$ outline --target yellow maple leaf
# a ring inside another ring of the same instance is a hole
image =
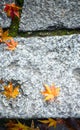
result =
[[[3,30],[0,26],[0,43],[3,42],[4,42],[11,39],[13,37],[8,36],[9,34],[8,35],[8,30],[4,32],[3,31]]]
[[[33,129],[26,125],[21,123],[21,122],[18,121],[17,123],[10,120],[6,125],[8,128],[8,130],[33,130]]]
[[[53,100],[59,95],[60,89],[59,87],[55,87],[55,85],[53,83],[50,87],[46,84],[43,85],[45,89],[44,91],[41,91],[41,94],[45,96],[45,101],[48,101]]]
[[[57,124],[57,121],[51,118],[47,119],[49,120],[39,120],[41,123],[48,124],[48,127],[54,126],[55,128]]]
[[[10,82],[8,86],[4,86],[4,92],[1,93],[3,94],[8,98],[16,98],[19,94],[19,86],[18,86],[14,88],[13,87],[12,82]]]
[[[18,42],[15,42],[14,39],[11,39],[8,43],[7,41],[5,42],[8,47],[7,48],[7,49],[12,51],[15,50],[16,46],[17,46]]]
[[[30,127],[25,125],[18,121],[19,122],[15,124],[13,128],[9,129],[12,130],[32,130]]]

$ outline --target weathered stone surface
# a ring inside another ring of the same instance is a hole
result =
[[[13,99],[7,100],[5,96],[1,94],[0,95],[0,112],[1,116],[0,117],[11,117],[30,118],[34,118],[39,117],[37,118],[44,117],[65,117],[63,118],[72,117],[80,117],[80,80],[75,77],[78,74],[78,78],[79,76],[78,71],[74,70],[77,68],[80,69],[80,35],[71,35],[69,36],[62,36],[48,37],[40,38],[42,37],[22,38],[18,37],[14,39],[19,42],[19,43],[15,51],[9,51],[4,48],[6,48],[5,44],[0,44],[0,79],[3,78],[5,82],[6,81],[10,81],[11,79],[16,80],[21,84],[21,88],[20,90],[21,94],[15,99]],[[40,93],[41,90],[44,90],[43,86],[43,82],[49,85],[51,85],[51,83],[55,83],[56,86],[60,86],[61,90],[59,97],[58,97],[56,102],[52,101],[54,102],[47,103],[43,100],[44,98]],[[1,87],[0,91],[1,90],[3,89],[2,85],[0,85]]]
[[[0,26],[3,28],[9,27],[11,23],[11,19],[8,17],[7,16],[5,12],[3,11],[4,5],[4,4],[9,3],[10,3],[10,0],[5,1],[7,0],[1,0],[0,3]],[[11,2],[15,2],[15,0],[11,0]]]
[[[78,0],[34,0],[36,1],[32,0],[24,0],[24,4],[21,17],[20,26],[20,30],[24,31],[28,31],[43,30],[52,30],[58,28],[66,28],[70,29],[75,28],[80,28],[80,1]]]

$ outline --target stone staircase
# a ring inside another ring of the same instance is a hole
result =
[[[3,79],[2,78],[6,81],[8,81],[13,80],[18,82],[21,86],[20,95],[15,99],[13,99],[7,100],[4,95],[0,95],[0,118],[43,118],[47,118],[51,117],[55,118],[59,117],[60,118],[65,118],[72,117],[79,118],[80,116],[80,34],[73,34],[75,35],[61,36],[49,36],[42,38],[44,37],[29,37],[31,38],[17,37],[17,35],[14,39],[19,43],[15,51],[9,51],[5,49],[5,45],[4,44],[0,44],[0,79]],[[23,32],[27,31],[50,30],[56,29],[57,28],[61,28],[59,29],[66,28],[71,29],[80,28],[80,2],[77,0],[49,0],[45,0],[45,2],[40,0],[24,0],[24,3],[19,26],[19,31],[23,31]],[[54,101],[49,103],[45,102],[43,97],[40,92],[40,91],[44,89],[43,87],[43,83],[48,83],[46,84],[51,85],[53,83],[60,87],[61,91],[59,96],[55,102]],[[0,15],[0,26],[4,28],[9,27],[11,23],[11,19],[7,18],[6,14],[3,11]],[[2,4],[6,2],[6,0],[2,0]],[[1,10],[2,12],[2,8],[0,5]],[[7,2],[11,2],[9,1],[7,0]]]

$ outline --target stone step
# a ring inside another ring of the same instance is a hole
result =
[[[4,7],[4,4],[10,3],[10,0],[5,1],[7,0],[1,0],[0,3],[0,25],[2,28],[6,28],[10,26],[11,24],[11,18],[7,17],[6,13],[3,11]],[[15,0],[11,0],[11,4],[13,2],[15,2]]]
[[[64,36],[45,37],[43,38],[39,37],[23,38],[19,37],[13,38],[19,43],[15,51],[10,51],[6,50],[6,48],[5,44],[0,44],[0,80],[2,77],[4,81],[9,81],[12,79],[16,81],[21,84],[20,94],[16,99],[12,99],[8,100],[4,95],[0,94],[0,119],[1,117],[18,118],[42,118],[47,117],[45,118],[54,117],[52,118],[61,117],[59,118],[65,117],[63,118],[72,117],[80,117],[80,64],[80,35],[76,35]],[[44,97],[41,95],[40,91],[44,91],[43,83],[50,85],[55,82],[55,85],[60,87],[61,91],[59,96],[55,102],[53,101],[48,103],[44,101]]]
[[[24,0],[24,3],[21,17],[19,29],[21,31],[28,31],[45,30],[52,30],[57,28],[60,29],[64,28],[71,29],[80,28],[80,1],[78,0],[34,0],[36,1],[32,0]]]

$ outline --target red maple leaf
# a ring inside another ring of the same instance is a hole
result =
[[[4,10],[7,14],[7,16],[11,17],[13,20],[16,15],[19,19],[19,10],[22,9],[14,4],[16,3],[13,3],[9,4],[5,4],[5,6]]]

